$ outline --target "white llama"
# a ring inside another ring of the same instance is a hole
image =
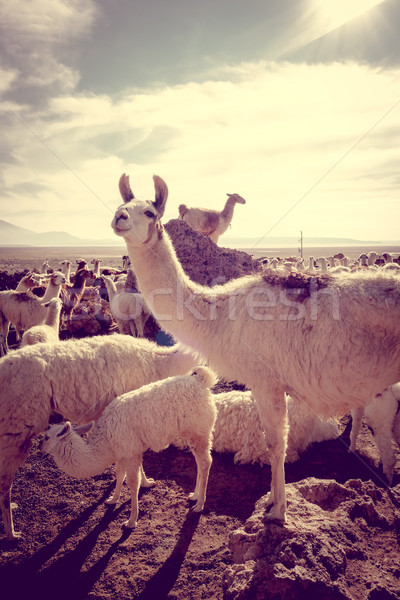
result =
[[[54,298],[58,298],[60,294],[62,285],[66,284],[67,280],[65,275],[59,271],[54,271],[48,278],[48,282],[44,296],[40,299],[43,304],[47,304],[50,300]]]
[[[230,391],[212,395],[217,409],[217,418],[213,432],[213,449],[218,452],[234,452],[234,461],[240,463],[254,463],[269,464],[270,460],[267,449],[268,444],[262,427],[256,403],[250,391]],[[305,403],[294,400],[288,395],[287,400],[289,431],[285,462],[293,462],[299,459],[299,455],[307,449],[312,443],[335,439],[340,435],[337,423],[332,419],[324,420],[309,409]]]
[[[70,283],[71,263],[69,260],[65,259],[60,263],[61,267],[61,271],[64,275],[66,279],[66,283],[68,284]]]
[[[0,311],[2,316],[0,321],[3,344],[3,350],[4,354],[8,352],[8,338],[10,323],[14,325],[16,332],[16,337],[17,341],[21,340],[22,332],[33,326],[41,324],[45,321],[47,313],[46,307],[42,304],[41,299],[29,292],[20,292],[13,290],[0,291]]]
[[[144,337],[144,327],[151,314],[146,304],[142,295],[138,292],[125,292],[127,291],[118,292],[116,284],[110,277],[101,274],[101,278],[104,282],[108,293],[110,309],[113,316],[117,323],[119,332],[133,335],[139,337]]]
[[[149,340],[116,334],[108,336],[97,336],[75,340],[69,340],[56,344],[37,344],[16,350],[0,360],[0,466],[0,503],[6,535],[11,540],[20,536],[14,530],[12,517],[11,490],[14,475],[28,454],[34,437],[45,430],[53,410],[75,423],[82,424],[98,419],[105,407],[117,396],[146,384],[172,375],[187,374],[199,360],[193,354],[177,345],[166,349]]]
[[[47,314],[43,324],[34,326],[25,331],[22,337],[21,343],[21,347],[38,343],[55,343],[59,341],[60,315],[62,306],[62,302],[60,298],[53,298],[45,305],[47,309]]]
[[[15,291],[22,292],[26,292],[35,287],[38,285],[39,280],[35,274],[31,272],[28,272],[19,282],[15,289]]]
[[[47,432],[41,446],[43,451],[51,453],[59,467],[72,477],[85,478],[100,474],[115,462],[117,479],[114,493],[107,503],[114,504],[118,501],[125,475],[131,495],[131,511],[129,520],[123,524],[131,528],[136,527],[138,515],[138,491],[141,484],[149,487],[155,482],[146,478],[142,465],[143,454],[148,448],[158,453],[178,439],[183,438],[195,457],[197,468],[195,491],[188,496],[190,500],[197,501],[192,510],[199,512],[203,510],[206,496],[206,490],[211,461],[211,435],[216,417],[216,408],[209,388],[215,384],[217,379],[214,373],[206,367],[198,366],[187,376],[176,376],[149,384],[119,397],[109,404],[95,424],[86,443],[72,428],[70,423],[55,425]]]
[[[188,223],[195,230],[210,238],[216,245],[219,238],[228,228],[232,221],[234,210],[236,203],[245,204],[246,202],[239,194],[227,194],[228,198],[222,211],[218,211],[210,209],[196,208],[189,208],[182,203],[179,207],[180,218]]]
[[[141,293],[161,326],[176,338],[200,352],[222,378],[241,381],[251,390],[256,401],[269,446],[271,465],[270,519],[285,520],[286,506],[284,466],[287,432],[285,392],[309,405],[310,409],[323,416],[342,414],[357,406],[362,405],[379,391],[399,380],[400,370],[400,279],[392,275],[366,271],[354,273],[352,277],[311,276],[303,273],[282,274],[272,270],[230,281],[224,285],[209,288],[193,283],[184,272],[176,256],[173,246],[160,221],[165,209],[168,191],[165,181],[154,175],[155,202],[134,199],[127,175],[122,175],[119,188],[125,203],[116,210],[112,225],[115,233],[124,238]]]

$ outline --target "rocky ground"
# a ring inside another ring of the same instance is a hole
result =
[[[122,525],[129,512],[128,492],[125,486],[121,502],[113,509],[104,504],[114,485],[114,467],[97,477],[87,480],[75,480],[59,471],[51,458],[40,453],[37,440],[27,460],[18,472],[13,489],[16,528],[23,532],[23,537],[17,544],[6,542],[0,525],[0,582],[7,599],[40,598],[111,600],[131,599],[222,600],[316,599],[321,600],[379,600],[400,599],[400,462],[396,467],[392,489],[387,487],[379,466],[379,457],[370,431],[364,426],[360,435],[357,455],[348,454],[350,419],[347,415],[340,420],[339,439],[312,445],[296,462],[286,466],[288,521],[284,525],[265,521],[265,499],[270,483],[269,465],[236,465],[231,454],[214,453],[205,509],[201,515],[191,512],[187,497],[194,487],[196,472],[194,459],[190,453],[172,447],[158,454],[147,452],[144,458],[145,474],[158,480],[155,487],[141,490],[139,502],[140,513],[137,529],[123,530]],[[211,283],[217,278],[237,276],[256,268],[246,253],[222,255],[227,250],[203,247],[204,241],[195,236],[188,246],[176,244],[190,275],[203,283]],[[31,269],[28,256],[23,266]]]
[[[265,498],[270,482],[270,466],[234,464],[232,455],[214,453],[205,510],[201,515],[191,512],[187,496],[194,486],[196,472],[194,460],[190,453],[172,447],[158,454],[147,452],[144,459],[146,473],[158,481],[154,488],[141,490],[138,527],[132,531],[121,528],[131,508],[126,487],[121,502],[114,510],[103,503],[115,485],[113,468],[90,480],[75,480],[59,471],[51,458],[40,453],[36,444],[17,476],[13,490],[13,499],[18,505],[15,515],[16,527],[24,533],[18,545],[0,541],[0,578],[2,589],[14,590],[10,598],[20,599],[30,597],[70,599],[117,600],[121,598],[195,600],[233,599],[242,600],[281,598],[296,600],[300,598],[371,600],[400,599],[400,473],[397,467],[393,488],[387,489],[378,466],[378,456],[369,430],[364,428],[359,439],[358,456],[347,454],[349,423],[345,417],[341,422],[342,435],[336,440],[315,444],[295,463],[287,465],[288,521],[285,525],[264,522]]]

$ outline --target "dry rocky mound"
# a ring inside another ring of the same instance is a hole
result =
[[[224,600],[297,600],[304,597],[328,600],[353,600],[358,597],[373,600],[400,599],[399,581],[400,577],[399,551],[397,539],[400,534],[400,485],[390,489],[379,489],[372,481],[350,480],[342,485],[334,480],[322,481],[313,477],[286,486],[288,505],[287,523],[281,524],[266,521],[265,516],[268,512],[267,497],[262,497],[256,504],[255,510],[244,526],[231,534],[229,544],[233,557],[233,565],[226,570],[224,581]]]
[[[232,249],[219,247],[207,237],[195,231],[184,221],[177,219],[172,219],[164,226],[170,236],[179,260],[187,275],[194,281],[203,285],[211,286],[221,284],[244,275],[252,274],[258,270],[258,263],[248,253]]]

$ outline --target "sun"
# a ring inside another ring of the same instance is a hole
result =
[[[382,3],[385,0],[313,0],[314,8],[325,22],[329,29],[333,29],[340,26],[349,21],[365,13],[374,7]]]

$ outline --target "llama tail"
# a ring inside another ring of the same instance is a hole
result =
[[[196,377],[202,386],[209,388],[213,387],[217,383],[218,379],[216,373],[209,368],[204,366],[198,366],[192,370],[190,375]]]

